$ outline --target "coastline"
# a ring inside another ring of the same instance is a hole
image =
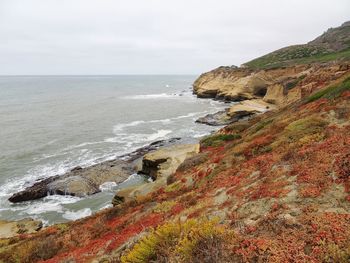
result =
[[[185,143],[192,143],[201,136],[212,132],[214,128],[193,123],[194,119],[208,112],[213,112],[223,107],[223,103],[197,99],[188,88],[194,82],[195,76],[165,76],[127,78],[115,76],[106,78],[102,77],[91,81],[91,78],[77,77],[46,77],[42,80],[38,77],[29,79],[25,78],[31,91],[35,92],[37,83],[42,81],[47,88],[43,94],[38,97],[27,98],[26,103],[31,104],[38,100],[45,102],[36,106],[40,108],[50,104],[49,93],[58,92],[59,105],[52,105],[53,110],[34,119],[32,126],[25,121],[18,122],[18,126],[5,126],[10,137],[2,143],[3,148],[2,155],[7,157],[0,165],[0,169],[5,172],[0,175],[1,189],[1,219],[6,220],[18,220],[28,217],[42,220],[46,226],[55,223],[61,223],[87,215],[109,206],[116,184],[104,185],[102,192],[83,198],[59,195],[51,195],[35,201],[13,204],[7,201],[12,194],[24,189],[41,180],[56,175],[63,175],[78,166],[87,167],[107,160],[111,160],[118,156],[158,140],[176,137],[181,137]],[[77,87],[71,97],[63,97],[67,90],[64,83],[71,84]],[[22,78],[14,78],[8,82],[20,92]],[[92,103],[96,109],[87,115],[84,106]],[[74,101],[74,116],[63,113],[72,109],[70,101]],[[23,140],[14,141],[15,136],[10,136],[11,129]],[[100,86],[105,87],[100,90],[94,89],[98,80]],[[116,82],[122,87],[114,88]],[[47,129],[39,129],[35,127],[47,127]],[[84,207],[92,207],[90,212]],[[91,93],[97,96],[84,96]],[[144,111],[146,106],[150,113]],[[28,108],[26,116],[31,113]],[[16,96],[13,92],[7,95]],[[1,122],[7,121],[6,116]]]

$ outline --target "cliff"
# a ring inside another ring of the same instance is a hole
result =
[[[14,237],[0,240],[0,261],[7,262],[210,262],[350,262],[350,67],[345,57],[324,63],[301,64],[269,69],[262,69],[223,67],[202,75],[194,84],[194,90],[200,97],[211,97],[245,101],[245,106],[254,104],[254,100],[261,100],[275,106],[275,109],[225,126],[216,133],[201,139],[199,153],[197,145],[189,146],[185,153],[181,150],[178,155],[171,149],[169,154],[163,149],[145,158],[149,164],[146,168],[156,174],[154,183],[149,183],[146,192],[131,190],[116,194],[114,207],[77,221],[48,227],[36,233],[27,233]],[[166,181],[161,174],[153,169],[166,169]]]

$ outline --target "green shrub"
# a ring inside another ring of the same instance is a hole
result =
[[[160,226],[144,237],[121,257],[121,263],[137,263],[160,262],[193,262],[193,260],[202,257],[211,257],[214,256],[209,254],[202,255],[203,247],[207,251],[217,250],[223,247],[223,244],[232,241],[234,242],[234,235],[232,231],[230,231],[219,225],[217,219],[210,220],[206,219],[200,220],[190,219],[183,223],[179,222],[171,222]],[[218,261],[209,261],[212,262],[220,262]]]
[[[236,139],[240,139],[242,137],[238,134],[214,134],[216,135],[211,135],[201,140],[201,145],[205,147],[214,146],[214,147],[222,145],[223,142],[227,141],[231,141]]]
[[[323,262],[334,262],[345,263],[350,262],[350,245],[346,248],[340,248],[337,244],[333,243],[328,243],[328,244],[323,241],[322,243],[321,241],[321,247],[323,251],[322,263]]]
[[[337,85],[334,85],[319,91],[308,97],[306,103],[309,103],[317,100],[322,98],[333,99],[339,97],[344,91],[349,90],[350,90],[350,77],[346,79],[343,82]]]
[[[288,82],[287,84],[286,82],[286,86],[285,86],[287,90],[289,90],[294,88],[307,76],[305,75],[301,75],[301,76]]]

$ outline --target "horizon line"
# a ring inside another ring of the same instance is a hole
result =
[[[62,76],[187,76],[200,75],[201,73],[181,74],[176,74],[178,73],[172,74],[164,74],[160,73],[158,74],[0,74],[0,77],[39,77]]]

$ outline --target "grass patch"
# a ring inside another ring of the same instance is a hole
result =
[[[299,119],[289,124],[284,130],[282,136],[280,136],[278,140],[272,143],[272,149],[278,147],[281,143],[285,142],[289,143],[293,143],[297,142],[303,144],[316,140],[320,140],[324,137],[322,133],[325,127],[328,123],[324,120],[314,116],[310,116],[305,118]]]
[[[167,193],[176,191],[180,190],[181,186],[180,182],[178,181],[166,186],[164,190]]]
[[[221,145],[224,143],[222,142],[231,141],[236,139],[240,139],[242,137],[238,134],[215,134],[217,135],[212,135],[205,138],[200,142],[202,146],[206,147],[213,146],[211,147],[216,147]]]
[[[153,210],[154,212],[159,213],[165,213],[170,211],[173,207],[174,205],[175,207],[176,203],[175,201],[164,201],[164,202],[157,204],[157,205]]]
[[[273,121],[273,119],[268,119],[270,120],[266,120],[260,121],[260,122],[256,124],[256,126],[253,131],[253,134],[257,133],[259,131],[264,128],[268,125],[272,123]]]
[[[342,82],[342,83],[335,85],[333,85],[329,87],[319,91],[315,93],[307,98],[306,103],[309,103],[317,100],[322,98],[333,99],[338,97],[345,91],[350,90],[350,77],[349,77]]]
[[[296,87],[306,76],[307,75],[302,75],[298,77],[299,78],[294,79],[291,81],[287,83],[286,84],[285,86],[287,90],[290,90]]]

